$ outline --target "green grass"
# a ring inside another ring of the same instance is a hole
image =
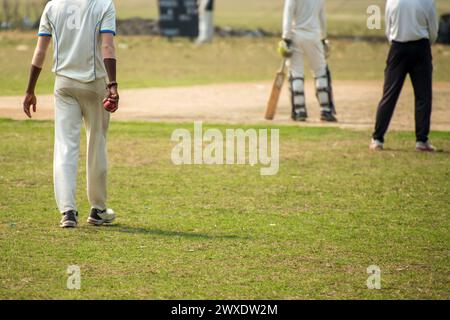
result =
[[[218,39],[212,45],[198,47],[185,40],[168,41],[164,39],[152,37],[118,37],[119,80],[122,88],[160,87],[231,82],[258,81],[262,80],[271,81],[280,63],[280,59],[276,52],[277,39]],[[332,55],[330,61],[335,80],[382,80],[388,48],[388,44],[344,41],[333,41]],[[0,95],[21,95],[26,87],[30,63],[36,39],[34,35],[27,33],[0,33],[0,63],[1,67],[0,80]],[[450,47],[438,45],[434,47],[435,81],[450,81],[450,65],[448,61],[450,54]],[[40,94],[52,93],[54,77],[50,70],[51,55],[50,52],[36,91]]]
[[[118,36],[117,41],[120,45],[118,49],[119,63],[119,77],[122,88],[160,87],[246,81],[272,80],[280,59],[276,53],[277,39],[218,39],[211,45],[198,47],[185,40],[177,40],[173,42],[153,37],[124,37]],[[387,44],[372,44],[364,42],[333,41],[333,50],[330,62],[335,80],[381,80],[388,48]],[[28,71],[36,40],[35,33],[0,32],[0,66],[0,95],[21,95],[27,84]],[[217,24],[253,28],[260,27],[274,31],[280,31],[283,1],[265,0],[229,0],[217,2]],[[383,31],[371,31],[366,28],[366,8],[371,4],[378,4],[383,8],[385,0],[328,0],[329,26],[329,35],[382,35]],[[119,18],[138,16],[149,18],[157,16],[157,5],[155,0],[136,0],[132,1],[116,1]],[[446,46],[434,46],[435,81],[450,81],[450,48]],[[49,55],[38,86],[38,93],[52,93],[54,76],[49,72],[51,55]],[[436,1],[439,13],[450,12],[450,2],[441,0]]]
[[[248,28],[262,28],[276,32],[280,32],[284,0],[227,0],[225,1],[217,1],[216,6],[216,23],[221,26],[228,26]],[[366,24],[367,16],[366,11],[369,5],[378,5],[383,11],[385,6],[385,0],[327,0],[327,13],[329,24],[329,31],[331,35],[382,35],[384,31],[378,30],[375,31],[367,29]],[[149,18],[158,18],[157,4],[157,0],[133,0],[131,1],[116,1],[117,10],[120,18],[126,18],[138,16]],[[450,11],[450,3],[446,0],[436,0],[437,9],[440,14]]]
[[[280,32],[284,0],[227,0],[225,1],[217,1],[215,19],[217,24],[221,26],[226,26],[250,28],[263,28],[270,31]],[[331,35],[380,35],[384,32],[380,30],[368,30],[366,26],[367,15],[366,11],[369,5],[379,5],[383,12],[385,5],[385,0],[327,0],[327,12],[329,23],[329,31]],[[157,0],[137,0],[119,1],[115,1],[118,18],[122,19],[134,17],[152,18],[157,20],[158,14],[158,9]],[[450,11],[450,2],[446,0],[435,0],[439,15]],[[42,3],[42,0],[17,0],[11,2],[20,2],[19,11],[24,12],[26,3]],[[39,15],[33,8],[29,13],[33,19],[38,19]],[[0,7],[0,21],[3,16],[3,7]]]
[[[362,298],[366,299],[387,298],[449,299],[449,259],[450,133],[436,132],[432,135],[433,142],[447,152],[436,154],[419,154],[413,151],[414,139],[413,134],[401,132],[388,134],[388,151],[374,154],[367,150],[369,132],[322,128],[281,127],[281,167],[278,176],[261,177],[257,166],[173,166],[169,158],[173,144],[169,139],[173,130],[182,125],[116,122],[112,124],[109,138],[110,164],[110,205],[120,215],[116,225],[103,228],[88,227],[85,222],[88,207],[84,190],[85,180],[84,160],[80,162],[79,193],[81,227],[76,230],[60,230],[53,197],[52,172],[53,122],[19,122],[0,119],[0,249],[0,298],[98,299],[148,298]],[[82,291],[65,290],[67,265],[80,265],[82,274]],[[382,290],[371,291],[366,288],[366,268],[374,263],[382,269]],[[85,155],[83,141],[82,160]]]

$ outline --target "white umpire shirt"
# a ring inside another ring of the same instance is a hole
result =
[[[298,32],[307,33],[318,36],[322,39],[326,38],[326,23],[325,0],[285,0],[283,23],[283,38],[292,40],[293,32]]]
[[[433,0],[387,0],[386,7],[386,15],[385,19],[386,23],[386,35],[390,42],[394,41],[399,42],[406,42],[419,40],[424,38],[429,39],[432,44],[437,40],[439,23],[437,16],[435,4]]]
[[[111,0],[53,0],[48,2],[44,10],[40,23],[39,32],[39,36],[49,36],[53,37],[54,47],[54,56],[53,71],[58,75],[77,80],[81,82],[87,83],[107,76],[103,60],[101,48],[101,33],[109,33],[116,34],[116,14],[114,5]]]

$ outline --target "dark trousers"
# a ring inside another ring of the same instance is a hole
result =
[[[407,75],[409,73],[412,83],[415,96],[415,105],[416,137],[417,141],[427,142],[430,129],[430,124],[432,108],[432,71],[433,73],[431,46],[428,39],[404,43],[393,42],[389,54],[385,71],[385,80],[383,97],[378,108],[376,119],[375,131],[373,135],[374,139],[384,142],[384,136],[387,131],[399,97]]]

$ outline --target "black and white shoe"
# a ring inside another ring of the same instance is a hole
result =
[[[292,120],[299,122],[304,122],[307,120],[308,116],[306,108],[302,107],[303,108],[293,108],[291,116]]]
[[[63,212],[63,216],[60,222],[60,227],[63,228],[73,228],[77,227],[78,223],[78,212],[74,211],[75,210],[71,210],[64,213]]]
[[[375,151],[382,151],[384,148],[384,143],[379,140],[373,138],[370,144],[370,150]]]
[[[92,208],[88,219],[87,222],[92,225],[99,226],[106,224],[112,223],[116,218],[116,216],[113,210],[111,209],[101,210],[94,208]]]
[[[419,140],[416,144],[416,150],[422,152],[436,152],[437,150],[429,141],[425,142],[421,142]]]
[[[321,121],[330,122],[338,122],[337,118],[336,118],[332,112],[321,111]]]

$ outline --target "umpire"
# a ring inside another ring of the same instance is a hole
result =
[[[390,50],[385,71],[384,93],[377,112],[375,129],[370,147],[373,150],[382,150],[385,136],[406,77],[408,73],[411,79],[415,95],[416,143],[416,150],[432,152],[436,150],[429,141],[428,137],[430,130],[430,121],[432,109],[432,73],[433,69],[432,60],[431,45],[436,41],[438,34],[438,21],[434,0],[387,0],[386,7],[386,34],[391,44]]]

